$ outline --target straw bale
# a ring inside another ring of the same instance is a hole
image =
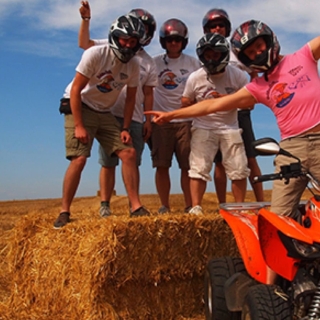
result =
[[[71,223],[59,230],[52,230],[53,215],[30,214],[20,219],[11,233],[10,247],[7,256],[13,285],[10,296],[6,304],[0,305],[1,319],[60,319],[94,320],[99,319],[172,319],[181,316],[190,317],[203,311],[203,277],[205,265],[210,258],[227,255],[237,256],[238,252],[232,235],[226,224],[219,215],[209,214],[194,216],[178,214],[144,217],[129,219],[126,206],[125,212],[106,219],[100,219],[80,211],[81,219],[76,215]]]

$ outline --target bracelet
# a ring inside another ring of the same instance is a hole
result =
[[[129,133],[130,133],[129,129],[127,128],[123,128],[122,127],[121,132],[125,131]]]
[[[92,17],[87,17],[81,16],[82,19],[86,21],[90,20],[91,18]]]

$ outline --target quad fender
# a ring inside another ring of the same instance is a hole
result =
[[[250,213],[244,213],[240,210],[229,210],[226,205],[225,209],[221,205],[220,213],[228,224],[233,233],[239,250],[247,271],[250,276],[261,283],[268,283],[268,275],[269,269],[264,259],[260,246],[257,225],[257,215]],[[245,204],[243,204],[244,208]]]
[[[278,215],[263,208],[259,211],[258,220],[258,231],[262,253],[265,261],[270,268],[287,280],[292,281],[298,269],[298,262],[301,261],[287,256],[287,250],[280,239],[278,231],[280,231],[289,237],[311,244],[313,243],[312,237],[308,234],[309,230],[305,228],[289,217]]]

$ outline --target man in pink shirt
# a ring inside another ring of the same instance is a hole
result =
[[[162,123],[179,118],[187,118],[205,115],[213,112],[231,110],[236,106],[241,109],[257,103],[263,103],[272,110],[276,117],[282,139],[279,145],[294,155],[300,158],[303,166],[313,174],[320,181],[320,164],[318,151],[320,147],[320,98],[319,94],[320,82],[317,63],[320,57],[320,36],[316,37],[294,53],[284,56],[280,54],[280,46],[274,33],[267,25],[260,21],[250,20],[240,25],[235,31],[231,39],[232,49],[241,63],[261,74],[236,93],[220,98],[211,100],[205,100],[186,108],[165,113],[161,112],[148,112],[154,115],[154,122]],[[273,187],[271,209],[275,213],[283,215],[290,215],[295,213],[302,194],[308,182],[305,178],[291,179],[289,184],[285,184],[281,181],[275,181]],[[278,155],[275,160],[277,173],[281,165],[288,164],[290,159]]]

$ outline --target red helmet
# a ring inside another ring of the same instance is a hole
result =
[[[165,39],[168,37],[172,36],[181,37],[182,39],[182,50],[184,50],[187,45],[188,41],[188,29],[187,27],[181,20],[173,18],[168,20],[164,22],[160,29],[159,34],[160,43],[163,49],[166,49],[166,43]]]
[[[260,21],[254,20],[250,20],[241,24],[234,32],[231,38],[230,43],[231,41],[232,50],[237,57],[239,61],[243,63],[246,66],[259,72],[264,72],[270,69],[278,62],[278,58],[280,50],[280,46],[276,36],[273,32],[267,25]],[[256,56],[254,60],[249,59],[244,53],[244,50],[255,41],[258,37],[263,37],[266,43],[267,49],[262,53]]]
[[[231,23],[228,15],[226,11],[222,9],[217,8],[213,8],[206,13],[202,21],[203,32],[206,34],[206,33],[210,33],[210,31],[208,28],[208,24],[212,21],[218,19],[224,20],[224,21],[226,25],[226,32],[225,37],[227,37],[230,35],[231,27]]]
[[[148,30],[146,34],[146,37],[144,43],[141,44],[144,46],[145,46],[149,45],[154,35],[154,33],[156,29],[156,22],[153,15],[146,10],[139,8],[135,9],[133,9],[128,13],[131,15],[133,15],[140,19],[140,20],[143,24],[148,26]]]

